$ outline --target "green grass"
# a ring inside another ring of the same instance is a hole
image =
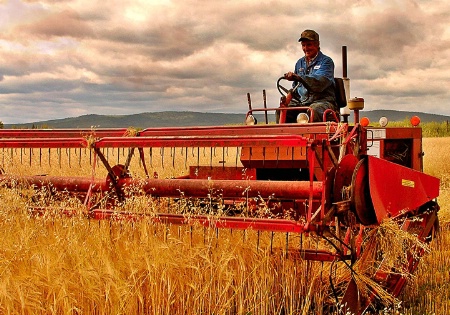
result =
[[[422,129],[422,133],[423,137],[450,137],[450,126],[449,122],[426,122],[419,125]],[[410,118],[406,118],[401,121],[390,121],[386,127],[411,127]],[[378,122],[372,124],[373,126],[378,127],[380,126]]]

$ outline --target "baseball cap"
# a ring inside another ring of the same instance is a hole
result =
[[[304,41],[319,41],[319,34],[313,30],[306,30],[302,32],[301,35],[300,39],[298,40],[299,42]]]

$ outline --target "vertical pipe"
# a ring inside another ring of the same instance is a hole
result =
[[[263,93],[263,101],[264,109],[267,109],[267,104],[266,91],[264,88]],[[267,111],[268,110],[264,111],[265,115],[265,123],[268,124],[268,116]]]
[[[344,88],[347,101],[350,97],[350,80],[348,77],[347,55],[347,46],[342,46],[342,56],[343,76]],[[344,122],[348,122],[348,116],[350,115],[350,111],[347,106],[345,107],[340,109],[340,113],[344,120]]]
[[[252,111],[251,98],[250,93],[247,93],[248,104],[249,110],[250,111]]]
[[[343,73],[343,78],[347,78],[347,46],[342,46],[342,57]]]

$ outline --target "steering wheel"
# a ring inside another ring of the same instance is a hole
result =
[[[293,96],[291,102],[291,103],[294,107],[302,104],[298,98],[297,92],[296,94],[295,91],[301,82],[299,82],[296,86],[292,87],[292,81],[287,80],[284,76],[280,77],[277,81],[277,88],[282,97],[286,97],[289,93],[293,93],[292,96]],[[285,87],[289,82],[289,88]]]

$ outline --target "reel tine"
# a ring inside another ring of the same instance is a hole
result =
[[[197,169],[199,168],[200,160],[200,147],[197,147]]]
[[[32,162],[33,149],[31,148],[29,148],[29,165],[31,168]]]
[[[153,161],[152,163],[153,158],[153,154],[152,149],[154,148],[150,147],[149,150],[149,157],[150,167],[154,168],[153,167]]]
[[[212,163],[213,161],[213,149],[211,146],[210,151],[210,164],[211,170],[213,167]]]
[[[292,167],[294,168],[295,159],[294,158],[294,149],[296,148],[292,147],[291,150],[291,157]]]
[[[225,149],[226,148],[222,147],[222,162],[221,160],[222,164],[222,169],[226,168],[225,167]]]
[[[172,155],[172,150],[171,148],[172,162],[172,166],[174,169],[175,165],[175,161],[176,149],[174,146],[173,150],[173,154]]]

